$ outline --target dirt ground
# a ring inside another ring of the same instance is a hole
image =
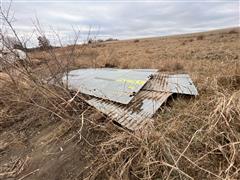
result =
[[[155,122],[154,129],[146,129],[142,132],[133,133],[122,129],[112,123],[110,119],[88,106],[81,100],[81,96],[71,101],[73,94],[60,87],[54,87],[36,83],[38,81],[30,81],[21,73],[13,80],[4,72],[0,72],[0,179],[42,179],[58,180],[63,179],[139,179],[143,178],[148,179],[240,179],[240,121],[240,44],[239,27],[202,33],[143,39],[95,43],[75,46],[72,54],[73,46],[56,49],[49,51],[38,51],[30,53],[32,70],[32,79],[47,79],[52,72],[56,74],[67,69],[94,67],[143,68],[155,68],[161,71],[180,72],[185,72],[189,74],[199,91],[199,97],[190,99],[183,96],[177,97],[163,107],[154,118]]]

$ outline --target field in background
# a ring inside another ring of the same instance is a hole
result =
[[[240,28],[234,28],[193,34],[154,38],[108,42],[94,43],[86,45],[76,45],[72,54],[73,46],[55,49],[48,51],[38,51],[30,53],[31,61],[31,76],[43,79],[49,78],[49,74],[56,74],[64,70],[93,67],[144,68],[153,68],[169,72],[184,72],[189,73],[199,91],[199,96],[191,99],[181,96],[172,98],[157,114],[154,118],[154,124],[143,131],[133,133],[122,129],[116,126],[106,117],[84,103],[80,95],[72,101],[72,94],[61,87],[57,88],[30,80],[20,73],[16,73],[15,83],[4,73],[0,73],[0,137],[0,178],[13,177],[24,177],[24,179],[82,179],[86,177],[103,179],[175,179],[239,179],[240,167],[240,45]]]

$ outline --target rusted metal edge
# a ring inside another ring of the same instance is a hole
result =
[[[88,104],[94,107],[98,110],[105,114],[124,127],[133,131],[141,128],[145,125],[156,112],[172,93],[166,92],[159,92],[149,91],[143,90],[138,93],[128,105],[124,105],[110,101],[93,97],[89,100],[86,101]]]
[[[153,75],[152,79],[151,79],[147,82],[143,88],[143,90],[148,90],[162,92],[167,92],[183,94],[194,95],[198,95],[198,92],[191,79],[189,75],[187,74],[176,74],[172,75],[166,74],[158,73],[154,75]]]

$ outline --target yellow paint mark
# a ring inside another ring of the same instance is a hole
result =
[[[126,79],[120,79],[116,80],[117,82],[128,83],[133,84],[144,85],[145,82],[140,80],[136,80]]]
[[[128,89],[135,89],[135,86],[128,86]]]

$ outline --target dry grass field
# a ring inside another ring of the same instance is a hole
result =
[[[72,46],[44,51],[29,52],[30,62],[28,66],[17,66],[0,72],[0,179],[94,179],[214,179],[240,179],[240,33],[240,28],[226,29],[193,34],[132,40],[105,42]],[[84,103],[82,95],[78,94],[76,98],[72,99],[74,92],[70,92],[60,85],[52,85],[46,84],[46,79],[66,70],[88,67],[148,68],[155,68],[166,72],[184,72],[190,75],[199,92],[199,96],[192,98],[181,96],[174,96],[159,110],[154,118],[154,124],[136,132],[131,132],[114,125],[110,119]]]

